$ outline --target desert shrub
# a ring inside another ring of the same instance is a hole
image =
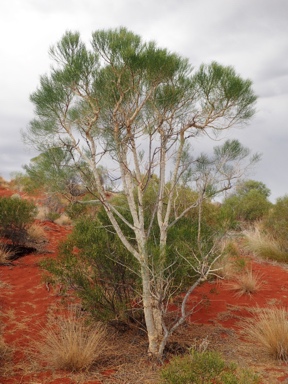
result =
[[[222,242],[220,247],[221,257],[217,259],[216,263],[213,265],[213,269],[217,269],[216,273],[220,278],[228,279],[244,271],[246,267],[247,262],[246,258],[242,256],[240,248],[237,239],[230,238],[226,239],[224,238]]]
[[[78,202],[76,203],[69,204],[65,209],[65,212],[70,219],[75,220],[80,218],[81,217],[85,217],[91,209],[88,205],[82,204]]]
[[[203,383],[208,384],[246,384],[259,383],[259,379],[255,374],[250,371],[238,368],[236,364],[225,362],[219,353],[212,351],[199,352],[193,351],[190,354],[183,357],[174,357],[165,367],[161,372],[163,384],[192,384],[190,383],[201,384]]]
[[[47,193],[45,198],[42,201],[42,205],[47,208],[46,219],[53,222],[59,218],[63,212],[67,204],[61,196],[60,194],[52,193],[51,194]]]
[[[58,258],[56,260],[48,259],[41,264],[43,268],[51,274],[52,281],[60,282],[67,288],[73,287],[78,296],[81,298],[83,307],[91,313],[95,318],[108,321],[116,318],[122,321],[127,321],[130,319],[138,316],[139,309],[133,309],[133,303],[137,296],[136,292],[139,287],[137,274],[132,271],[135,269],[135,260],[127,251],[114,233],[103,228],[104,224],[99,219],[86,218],[78,221],[75,225],[71,234],[60,246]]]
[[[32,223],[37,213],[37,209],[33,202],[28,201],[20,198],[4,197],[0,199],[0,236],[4,237],[11,240],[13,244],[21,244],[25,243],[27,236],[27,230]]]
[[[257,274],[257,272],[253,272],[251,268],[246,268],[245,270],[238,274],[234,276],[233,277],[231,282],[229,282],[228,287],[230,290],[235,291],[235,295],[237,296],[241,296],[245,294],[246,294],[250,295],[255,293],[261,288],[262,284],[262,275]]]
[[[80,217],[74,224],[72,233],[67,240],[61,246],[57,260],[48,260],[41,265],[51,274],[50,279],[61,282],[67,288],[72,287],[81,299],[83,306],[99,319],[104,320],[118,319],[122,321],[137,320],[142,317],[142,309],[138,299],[141,289],[138,275],[140,267],[136,259],[127,251],[114,231],[103,209],[98,206],[87,209],[83,213],[80,204],[74,204],[78,213],[78,206]],[[204,217],[201,228],[201,250],[198,246],[198,217],[197,212],[184,217],[174,226],[169,231],[166,252],[165,266],[164,270],[174,293],[188,286],[197,277],[192,267],[202,256],[202,254],[211,253],[211,258],[215,256],[211,249],[214,243],[214,236],[218,229],[212,208],[207,203],[204,209]],[[157,274],[159,255],[159,227],[153,223],[151,230],[151,240],[147,245],[149,253],[153,255],[153,263],[152,267]],[[113,197],[113,203],[117,205],[125,219],[131,221],[129,210],[125,206],[121,194]],[[127,237],[133,238],[133,234],[129,228],[119,221],[119,225]],[[147,198],[147,207],[145,220],[149,221],[152,214],[149,204],[152,200]],[[138,302],[136,306],[132,303]]]
[[[275,239],[280,246],[282,250],[288,254],[288,195],[283,197],[276,200],[276,202],[271,209],[268,214],[263,221],[263,228],[266,232],[268,234],[274,239]]]
[[[27,229],[27,233],[29,237],[30,241],[38,243],[46,240],[46,235],[44,230],[42,226],[35,223],[34,223]]]
[[[244,245],[246,250],[253,252],[257,256],[265,259],[274,260],[280,262],[288,262],[288,252],[286,251],[278,240],[278,238],[275,238],[270,234],[266,232],[263,226],[258,224],[248,230],[244,231],[245,241]]]
[[[270,191],[263,183],[252,180],[248,180],[237,185],[235,192],[226,198],[225,198],[221,207],[222,216],[222,220],[227,222],[231,228],[238,229],[240,223],[252,223],[263,218],[269,211],[272,205],[268,200],[270,193]]]
[[[39,354],[41,362],[46,362],[50,368],[67,370],[72,372],[87,370],[100,358],[107,347],[107,335],[105,327],[99,323],[89,323],[83,314],[78,310],[73,309],[67,316],[49,318],[47,326],[41,331],[42,339],[35,341],[35,347]]]
[[[10,249],[9,249],[7,245],[3,244],[1,245],[0,246],[0,265],[9,263],[10,259],[14,254],[14,252]]]
[[[272,308],[270,309],[264,309],[257,311],[254,318],[248,322],[246,329],[249,336],[252,341],[258,343],[271,355],[275,358],[281,360],[288,361],[288,314],[285,308]]]
[[[45,248],[48,241],[45,231],[41,225],[37,223],[33,223],[27,230],[27,238],[25,244],[26,246],[34,248],[39,252],[43,252]]]

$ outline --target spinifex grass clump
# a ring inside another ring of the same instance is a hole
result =
[[[1,245],[0,246],[0,265],[9,263],[10,259],[10,258],[14,253],[9,249],[7,245],[3,244]]]
[[[104,326],[99,323],[87,323],[87,319],[77,310],[72,310],[68,316],[49,320],[47,326],[42,331],[43,340],[35,343],[40,355],[41,361],[46,362],[49,367],[56,369],[61,369],[74,372],[81,371],[89,369],[92,365],[102,354],[106,347],[106,331]]]
[[[245,294],[246,294],[250,295],[255,293],[261,288],[262,284],[262,275],[258,274],[257,272],[253,272],[251,268],[246,268],[245,270],[237,275],[234,276],[232,281],[228,283],[228,288],[234,291],[235,291],[236,296],[241,296]]]
[[[2,336],[2,324],[0,324],[0,373],[1,375],[9,370],[9,364],[7,363],[11,362],[12,353],[12,349],[6,344]]]
[[[281,360],[288,361],[288,314],[285,308],[273,308],[271,309],[264,309],[260,310],[252,320],[248,322],[247,332],[252,341],[255,342],[260,343],[265,350],[271,355],[275,358]]]
[[[245,238],[246,246],[245,246],[248,251],[252,251],[255,255],[265,259],[273,260],[281,262],[288,262],[288,254],[284,247],[281,245],[281,241],[278,241],[278,237],[274,238],[271,234],[267,234],[261,227],[257,226],[251,229],[244,232]]]

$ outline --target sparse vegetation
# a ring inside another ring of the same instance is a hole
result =
[[[102,226],[106,224],[98,220],[86,219],[80,220],[76,223],[70,236],[60,245],[58,260],[50,259],[44,260],[40,265],[51,274],[51,280],[55,282],[59,282],[63,285],[63,289],[68,289],[72,287],[81,300],[83,307],[91,313],[96,320],[108,321],[115,319],[126,322],[129,318],[136,317],[138,313],[142,313],[141,305],[133,309],[133,304],[137,295],[137,276],[133,271],[133,258],[128,254],[118,238],[113,232],[106,231]]]
[[[49,368],[66,370],[74,372],[88,370],[102,355],[107,347],[106,338],[106,330],[102,323],[88,323],[86,318],[78,309],[72,309],[67,316],[62,316],[54,318],[50,318],[47,325],[42,331],[42,335],[43,339],[35,341],[35,346],[38,351],[40,360],[47,363]]]
[[[232,363],[226,363],[219,353],[213,351],[197,352],[192,350],[190,354],[183,357],[176,357],[172,359],[162,371],[162,384],[189,384],[193,383],[198,384],[255,384],[260,382],[258,376],[251,371],[238,368],[236,364]]]
[[[288,254],[283,248],[279,242],[277,238],[272,237],[272,235],[264,231],[262,227],[258,224],[248,230],[244,231],[245,241],[246,242],[245,247],[247,251],[253,252],[257,256],[264,259],[273,260],[280,262],[288,262]]]
[[[2,371],[5,363],[11,356],[11,351],[10,349],[4,341],[1,335],[0,340],[0,372]]]
[[[217,269],[217,275],[224,279],[229,279],[245,270],[246,266],[246,259],[241,255],[239,246],[236,241],[228,241],[223,243],[222,248],[223,248],[222,252],[222,256],[218,259],[214,265],[214,268]]]
[[[283,196],[285,197],[278,198],[267,216],[263,219],[263,229],[265,233],[269,234],[279,246],[283,253],[286,253],[286,262],[288,259],[288,195]]]
[[[131,382],[137,382],[136,375],[138,374],[132,354],[136,351],[137,366],[139,370],[141,381],[149,376],[149,382],[171,384],[198,383],[245,384],[256,383],[260,381],[252,371],[241,369],[235,364],[229,362],[232,356],[227,357],[225,350],[225,341],[220,343],[217,335],[217,344],[215,344],[213,333],[209,334],[209,341],[205,336],[205,329],[194,338],[193,333],[187,335],[189,339],[186,343],[186,332],[188,328],[184,327],[175,336],[179,343],[173,341],[166,351],[171,363],[165,365],[166,377],[159,366],[156,370],[152,363],[148,368],[149,374],[139,367],[144,364],[139,356],[143,356],[147,347],[143,337],[136,330],[137,322],[123,323],[121,320],[115,332],[119,332],[115,346],[110,346],[115,339],[105,334],[105,327],[100,326],[100,335],[103,330],[103,339],[100,343],[104,350],[97,349],[97,353],[91,353],[91,359],[86,357],[90,355],[91,338],[98,330],[97,316],[102,310],[103,319],[116,325],[118,319],[123,320],[131,315],[131,310],[135,310],[138,315],[142,313],[141,301],[138,301],[137,293],[139,289],[138,281],[132,288],[133,280],[138,277],[129,270],[127,275],[131,297],[126,300],[128,304],[132,302],[135,308],[125,307],[126,303],[114,301],[119,285],[123,288],[123,283],[115,281],[111,286],[114,271],[116,277],[119,277],[119,272],[123,266],[120,261],[129,256],[118,240],[114,233],[105,231],[103,227],[107,228],[109,224],[99,206],[88,207],[84,204],[85,210],[81,215],[81,219],[73,222],[72,236],[62,245],[58,261],[62,258],[62,271],[67,279],[67,286],[74,289],[66,292],[61,285],[61,292],[68,301],[75,294],[76,280],[71,280],[72,275],[67,273],[70,267],[78,280],[82,311],[65,316],[66,310],[60,317],[53,312],[54,318],[49,317],[48,323],[41,333],[41,341],[35,333],[36,340],[33,356],[38,358],[24,368],[22,363],[16,361],[18,366],[14,366],[11,350],[0,337],[0,377],[7,378],[14,375],[17,370],[22,371],[23,375],[33,373],[40,383],[43,372],[46,376],[46,367],[57,378],[64,373],[59,374],[62,370],[69,371],[72,378],[81,376],[83,383],[88,381],[102,370],[117,366],[114,373],[116,381],[124,378]],[[216,300],[221,299],[222,289],[227,286],[234,291],[236,295],[252,295],[261,288],[261,277],[257,272],[254,261],[247,257],[247,252],[251,252],[251,244],[249,236],[264,239],[271,245],[273,238],[267,235],[267,230],[258,222],[253,228],[245,231],[238,232],[230,231],[220,244],[216,252],[224,254],[214,266],[215,269],[223,268],[216,273],[228,280],[211,287],[207,295],[219,295]],[[287,361],[288,352],[284,350],[287,341],[285,336],[287,332],[286,325],[288,321],[286,312],[270,323],[273,315],[269,315],[270,326],[268,327],[264,322],[261,309],[257,309],[255,315],[247,327],[249,336],[253,342],[251,350],[255,347],[259,350],[258,343],[273,357],[268,364],[274,364],[272,359],[276,358],[282,361]],[[180,239],[188,237],[192,242],[197,243],[197,214],[191,212],[173,228],[170,229],[167,253],[168,260],[173,260],[177,254],[176,250],[187,258],[191,248]],[[206,246],[209,248],[214,232],[220,233],[222,227],[218,220],[218,206],[215,207],[207,200],[203,209],[202,229],[202,251]],[[27,239],[35,244],[43,241],[53,235],[54,227],[57,234],[61,231],[60,227],[48,223],[44,225],[37,220],[34,224],[30,224],[27,228]],[[193,276],[186,266],[178,264],[177,273],[174,281],[185,285]],[[133,352],[127,351],[125,356],[118,357],[120,341],[118,336],[123,337],[125,347],[130,346],[132,336],[134,343],[140,342],[137,347],[133,343]],[[17,329],[25,333],[29,323],[27,318],[21,324],[16,313],[13,318],[9,316],[9,323],[17,322]],[[100,279],[103,284],[102,288],[106,296],[102,296],[102,308],[97,304],[95,287]],[[223,313],[223,319],[228,319],[240,316],[236,313],[232,312]],[[171,357],[175,354],[184,353],[192,346],[193,350],[189,356]],[[127,211],[126,207],[122,204],[121,195],[117,194],[117,199],[124,215]],[[90,343],[86,349],[80,338],[87,334]],[[119,263],[112,263],[112,259],[106,256],[111,254],[120,256]],[[5,295],[10,286],[5,282],[0,286]],[[152,201],[150,190],[147,199],[147,211]],[[4,264],[9,257],[9,249],[2,250],[8,254],[3,256]],[[60,282],[55,275],[49,277],[48,291],[53,278]],[[95,316],[87,321],[87,314],[94,311]],[[94,223],[91,219],[95,214],[100,221]],[[100,263],[97,267],[93,264],[93,256]],[[211,352],[212,347],[223,353],[223,357],[217,352]],[[121,358],[126,361],[120,368],[118,364]],[[108,309],[107,301],[112,299],[113,305]],[[257,338],[255,336],[255,325],[259,325]],[[51,230],[45,234],[43,230],[46,226]],[[270,327],[270,332],[264,334],[263,330]],[[181,196],[181,204],[184,204],[185,195]],[[103,261],[111,263],[108,269]],[[179,303],[175,301],[174,305],[179,309]],[[140,318],[142,330],[144,319]],[[76,261],[80,269],[74,268]],[[92,329],[96,330],[93,334],[88,331]],[[86,353],[84,358],[79,350]],[[280,305],[280,300],[272,302]],[[8,322],[8,312],[4,319]],[[30,359],[29,349],[26,357]],[[154,235],[158,232],[153,227]],[[227,290],[223,295],[230,295]],[[172,318],[174,313],[167,313]],[[98,267],[102,268],[99,275]],[[89,288],[84,295],[84,289]],[[208,305],[205,314],[209,312]],[[115,311],[111,310],[114,304]],[[83,206],[76,204],[77,208]],[[116,288],[111,288],[114,283]],[[19,352],[24,352],[19,347]],[[4,271],[8,267],[2,267]],[[263,370],[257,366],[257,370]],[[130,260],[128,265],[132,265]],[[38,286],[43,288],[43,284]],[[32,308],[36,308],[35,303]],[[109,342],[108,351],[106,349]]]
[[[288,314],[285,308],[275,308],[259,309],[253,319],[249,321],[246,330],[251,340],[260,344],[270,355],[279,360],[288,361]]]
[[[241,224],[252,223],[264,217],[268,212],[271,207],[271,203],[267,200],[270,194],[270,190],[263,183],[252,180],[248,180],[239,182],[236,188],[232,193],[232,194],[225,199],[221,208],[222,210],[222,219],[228,221],[231,227],[237,228]]]
[[[6,246],[8,245],[3,244],[1,245],[0,246],[0,265],[1,265],[9,263],[10,260],[9,260],[12,255],[15,254]]]
[[[228,288],[234,291],[236,296],[241,296],[245,294],[249,295],[254,294],[261,288],[262,284],[262,276],[255,272],[250,268],[249,267],[244,270],[244,271],[233,276],[232,281],[228,283]]]
[[[12,241],[13,244],[24,244],[27,239],[27,231],[33,222],[37,212],[37,209],[33,202],[16,197],[2,197],[0,200],[0,236],[4,237]]]

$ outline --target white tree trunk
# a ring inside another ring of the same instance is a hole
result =
[[[158,300],[153,296],[153,292],[151,290],[151,277],[148,266],[143,264],[141,272],[142,276],[143,292],[143,306],[149,346],[148,347],[148,353],[154,357],[162,358],[159,355],[159,350],[163,337],[163,325],[162,327],[163,315]]]

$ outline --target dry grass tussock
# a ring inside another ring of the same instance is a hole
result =
[[[248,321],[246,330],[252,342],[256,342],[262,345],[262,347],[271,355],[278,360],[288,361],[288,314],[285,308],[275,308],[269,309],[260,309],[253,319]]]
[[[48,365],[51,369],[61,369],[74,372],[87,370],[100,358],[107,347],[107,336],[105,327],[99,323],[88,323],[86,318],[78,309],[70,309],[68,315],[49,319],[47,325],[41,332],[42,337],[42,341],[35,341],[35,345],[39,358]]]
[[[1,244],[3,245],[0,245],[0,265],[2,264],[6,264],[10,262],[10,257],[14,254],[5,244]]]
[[[47,240],[45,232],[43,228],[38,224],[34,223],[29,227],[27,231],[29,238],[30,241],[37,243],[42,242]]]
[[[53,222],[55,222],[57,224],[62,226],[63,225],[71,225],[72,221],[66,214],[61,214],[61,216]]]
[[[262,275],[255,272],[250,268],[246,268],[244,271],[239,274],[234,276],[232,281],[230,281],[227,285],[228,289],[235,291],[235,295],[240,297],[241,296],[245,294],[251,295],[252,294],[256,293],[262,287],[262,283],[263,277]]]
[[[12,354],[12,350],[7,345],[4,341],[2,335],[0,335],[0,373],[1,375],[5,374],[5,372],[10,370],[9,364],[11,360]]]
[[[253,252],[257,256],[266,259],[273,260],[281,262],[288,262],[288,254],[281,249],[281,247],[275,239],[270,236],[266,234],[261,230],[261,226],[259,224],[254,227],[248,230],[244,231],[245,239],[245,248],[249,251]]]
[[[38,209],[38,213],[37,211],[36,219],[40,220],[41,221],[47,220],[47,218],[49,214],[49,209],[47,207],[43,206],[39,206],[37,207]]]
[[[239,247],[237,243],[233,241],[229,241],[227,242],[223,242],[221,251],[222,255],[215,263],[212,268],[217,270],[217,275],[224,279],[230,279],[237,274],[243,271],[246,267],[246,260],[241,255]]]

